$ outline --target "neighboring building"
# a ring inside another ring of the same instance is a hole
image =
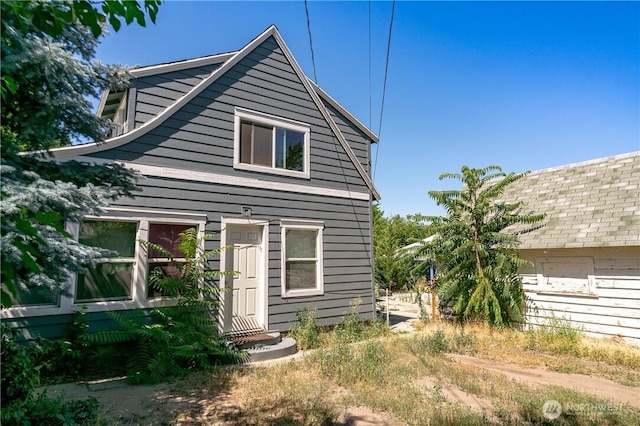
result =
[[[2,319],[23,330],[26,337],[56,337],[65,332],[74,312],[86,305],[89,322],[95,330],[108,325],[106,312],[158,307],[172,302],[150,291],[147,285],[148,270],[163,261],[141,247],[139,239],[161,243],[189,227],[214,236],[205,249],[231,245],[211,267],[240,272],[238,276],[221,278],[220,287],[225,290],[220,313],[224,330],[254,329],[288,330],[296,318],[296,312],[307,307],[315,309],[320,324],[335,324],[349,311],[352,300],[361,298],[360,316],[372,319],[374,314],[372,243],[372,201],[380,198],[370,178],[370,146],[379,138],[304,75],[276,28],[272,26],[238,52],[134,69],[131,89],[120,93],[105,92],[97,114],[113,119],[119,126],[107,141],[53,149],[56,161],[75,159],[93,162],[119,162],[142,173],[141,190],[133,199],[124,198],[112,203],[104,216],[87,218],[81,225],[72,226],[72,233],[83,242],[115,249],[121,256],[103,261],[93,272],[72,277],[68,293],[51,299],[34,297],[2,312]]]
[[[621,337],[630,342],[640,344],[640,151],[569,165],[536,171],[508,186],[501,198],[510,202],[523,202],[523,212],[546,213],[543,226],[529,233],[520,235],[520,256],[530,261],[532,266],[521,270],[524,289],[528,298],[527,320],[531,324],[548,324],[553,318],[568,319],[587,334],[602,337]],[[411,252],[431,241],[431,237],[403,248]]]
[[[526,177],[507,187],[504,197],[510,201],[523,201],[525,211],[547,214],[544,227],[520,236],[520,256],[531,261],[534,266],[522,270],[524,288],[529,299],[528,319],[531,323],[548,322],[552,317],[570,319],[574,325],[582,328],[588,334],[605,337],[619,336],[632,343],[640,343],[640,151],[533,172]]]

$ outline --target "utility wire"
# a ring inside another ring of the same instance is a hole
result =
[[[369,82],[368,80],[369,86],[369,128],[373,127],[372,126],[372,54],[371,31],[371,0],[369,0],[368,3],[368,68],[369,74],[368,73]]]
[[[388,36],[386,57],[385,72],[384,76],[382,98],[380,116],[379,124],[378,137],[381,137],[381,132],[385,100],[387,80],[389,64],[392,30],[394,18],[395,6],[396,2],[397,1],[393,0],[392,7],[389,30]],[[379,156],[379,148],[381,141],[379,141],[376,147],[376,157],[373,169],[372,178],[375,183],[375,175],[377,163]]]
[[[314,77],[314,80],[317,85],[318,84],[316,72],[316,68],[314,51],[313,47],[311,31],[308,4],[307,0],[304,1],[306,15],[307,25],[311,54]]]

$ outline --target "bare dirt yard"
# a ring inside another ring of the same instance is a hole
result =
[[[134,425],[393,425],[556,424],[561,425],[640,424],[640,348],[616,342],[601,342],[580,337],[574,341],[561,345],[557,337],[508,331],[500,333],[480,327],[463,330],[434,322],[424,325],[417,320],[414,312],[397,311],[392,314],[392,334],[372,341],[350,345],[331,340],[326,347],[276,363],[225,369],[210,373],[204,373],[155,385],[129,386],[122,380],[50,386],[46,391],[51,395],[63,395],[68,399],[97,398],[101,404],[105,421],[111,424]],[[559,411],[549,410],[557,400]]]

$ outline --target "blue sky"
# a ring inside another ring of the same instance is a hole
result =
[[[382,138],[378,146],[373,145],[374,162],[376,154],[375,183],[382,195],[381,208],[388,214],[443,214],[442,210],[428,197],[427,191],[458,188],[458,182],[437,179],[442,172],[458,172],[463,164],[476,168],[498,163],[507,172],[539,169],[640,150],[640,2],[396,2],[386,92],[381,132],[379,126],[387,42],[392,2],[334,2],[312,1],[308,3],[318,84]],[[104,38],[96,56],[104,62],[128,65],[148,65],[238,50],[271,25],[275,24],[306,74],[314,78],[304,2],[188,2],[170,1],[162,5],[155,25],[126,27]],[[371,19],[371,69],[369,65],[369,24]]]

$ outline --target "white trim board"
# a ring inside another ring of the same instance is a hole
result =
[[[297,193],[349,199],[364,200],[368,201],[370,198],[370,193],[346,190],[272,181],[207,172],[203,172],[174,168],[125,162],[116,162],[127,168],[137,171],[144,176],[168,178],[207,183],[212,183],[226,185]],[[105,164],[113,161],[98,158],[86,157],[78,157],[74,160]]]
[[[50,149],[51,154],[57,159],[66,159],[70,157],[98,152],[121,146],[134,140],[159,126],[204,90],[271,36],[275,40],[318,109],[363,180],[370,190],[374,199],[380,200],[381,198],[370,177],[358,159],[320,98],[303,72],[275,26],[272,25],[240,50],[230,55],[229,59],[207,77],[195,86],[188,92],[146,123],[122,135],[112,138],[100,143],[96,142],[85,144]]]

